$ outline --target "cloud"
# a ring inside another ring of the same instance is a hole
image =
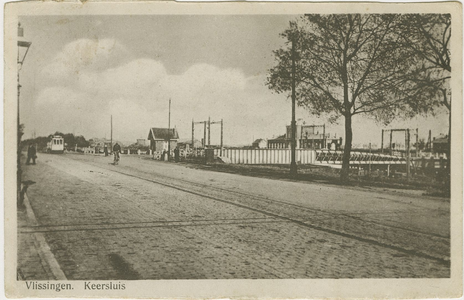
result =
[[[113,39],[80,39],[65,45],[49,64],[44,67],[41,72],[41,76],[45,82],[52,82],[56,80],[62,81],[67,79],[71,82],[79,78],[80,74],[90,71],[96,71],[110,68],[121,61],[130,56],[125,47]]]
[[[124,49],[117,42],[110,40],[79,40],[65,46],[63,50],[41,73],[48,82],[37,95],[36,104],[41,111],[48,113],[58,113],[69,117],[49,120],[46,114],[39,114],[42,124],[54,123],[46,128],[52,131],[76,130],[88,138],[109,135],[109,116],[113,114],[115,137],[123,141],[134,141],[138,138],[145,138],[150,127],[168,127],[168,101],[172,98],[171,125],[177,127],[182,139],[191,138],[191,120],[203,121],[210,117],[214,120],[225,119],[225,144],[249,143],[254,135],[258,137],[275,130],[284,131],[285,121],[275,122],[283,117],[281,107],[273,105],[273,98],[286,106],[285,97],[272,95],[264,84],[264,78],[247,78],[241,70],[232,68],[220,68],[207,64],[194,64],[181,74],[169,74],[162,63],[153,59],[141,58],[123,61],[111,62],[116,52],[123,53]],[[197,136],[203,136],[203,129],[197,127]],[[212,141],[220,139],[215,136]]]

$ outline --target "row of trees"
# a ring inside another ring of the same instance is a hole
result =
[[[298,105],[307,109],[313,114],[327,116],[331,122],[335,122],[340,118],[344,118],[345,126],[345,144],[341,180],[347,180],[349,173],[349,159],[352,146],[352,119],[359,114],[369,115],[385,125],[397,118],[408,118],[420,114],[433,114],[443,106],[449,113],[451,109],[450,97],[451,93],[449,81],[451,76],[450,54],[451,18],[450,14],[354,14],[320,15],[311,14],[305,15],[290,23],[290,27],[280,35],[286,39],[286,46],[273,52],[278,63],[269,72],[267,84],[270,89],[278,93],[287,93],[291,91],[293,80],[296,85],[296,97]],[[293,61],[296,65],[294,75],[291,67]]]
[[[47,136],[43,137],[39,137],[32,139],[28,139],[21,142],[23,147],[28,144],[32,143],[37,145],[38,150],[46,148],[47,144],[51,139],[53,136],[57,136],[58,135],[63,137],[64,138],[64,142],[67,147],[74,148],[77,144],[77,147],[88,147],[90,142],[86,140],[84,136],[74,136],[74,134],[70,133],[64,134],[60,132],[55,132],[55,134],[51,134]]]

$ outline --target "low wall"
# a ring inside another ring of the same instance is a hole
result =
[[[219,149],[215,149],[215,156],[227,157],[230,161],[230,163],[237,164],[291,164],[291,149],[222,149],[222,156]],[[314,150],[304,149],[296,149],[296,162],[299,164],[313,164],[316,159],[316,153]]]

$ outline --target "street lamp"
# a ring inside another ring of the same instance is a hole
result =
[[[17,103],[17,184],[18,200],[22,205],[21,188],[21,181],[22,173],[20,165],[20,161],[21,149],[20,145],[22,133],[20,127],[20,87],[21,89],[20,80],[20,71],[27,54],[32,43],[25,41],[20,41],[18,38],[17,44],[18,48],[17,63],[18,68],[17,71],[17,98],[18,96]],[[23,37],[23,30],[20,23],[18,23],[18,37]]]

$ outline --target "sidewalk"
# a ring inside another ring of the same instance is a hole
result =
[[[17,280],[43,280],[48,279],[53,280],[54,278],[52,273],[46,263],[40,256],[39,251],[38,242],[33,233],[21,233],[21,229],[25,227],[31,226],[31,220],[29,220],[26,205],[21,208],[18,208],[17,214],[18,226],[18,271]],[[25,201],[27,201],[27,195]]]

